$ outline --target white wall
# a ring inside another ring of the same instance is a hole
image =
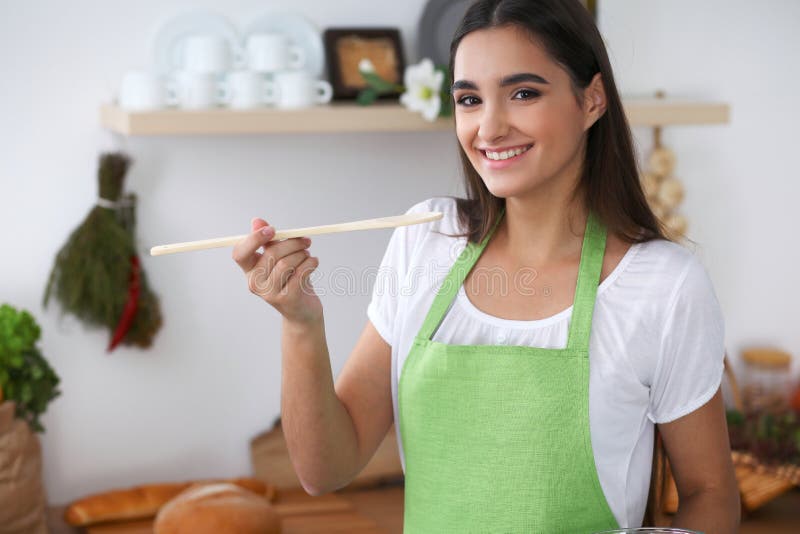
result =
[[[51,405],[44,419],[45,479],[51,503],[62,503],[88,492],[152,481],[249,474],[248,439],[270,426],[279,413],[279,314],[249,293],[241,273],[224,250],[142,259],[161,301],[166,320],[152,351],[119,348],[111,357],[105,354],[106,333],[88,330],[69,317],[60,318],[56,307],[41,309],[42,289],[56,252],[95,200],[97,154],[115,145],[112,137],[97,126],[98,105],[110,98],[125,69],[150,65],[150,39],[161,21],[187,7],[208,7],[224,14],[241,27],[270,4],[301,9],[322,28],[337,25],[392,25],[402,28],[409,59],[416,60],[416,25],[424,1],[296,0],[292,2],[143,0],[133,3],[81,0],[69,1],[0,1],[0,118],[0,237],[0,300],[31,310],[43,326],[42,350],[62,378],[62,396]],[[800,4],[790,0],[765,2],[604,0],[600,18],[623,93],[649,93],[661,87],[670,94],[728,101],[733,105],[733,122],[728,126],[672,128],[664,133],[665,142],[679,154],[678,172],[689,190],[685,210],[725,310],[731,350],[756,341],[773,342],[800,355],[793,303],[800,295],[788,281],[799,256],[787,238],[799,188],[791,150],[794,88],[800,80],[800,71],[786,49],[799,43],[792,26],[800,17]],[[136,159],[127,187],[140,195],[138,234],[142,252],[154,244],[246,232],[250,218],[258,214],[277,226],[317,224],[398,213],[422,198],[460,192],[455,142],[449,133],[423,134],[123,138],[115,141]],[[363,326],[371,286],[359,285],[354,296],[333,296],[329,276],[341,266],[358,273],[378,264],[391,231],[319,237],[311,249],[321,258],[328,339],[335,373],[341,368]],[[637,131],[643,149],[649,146],[649,131]]]
[[[700,244],[699,251],[711,275],[725,314],[728,350],[735,359],[747,345],[773,345],[793,353],[795,377],[800,369],[800,331],[797,327],[798,315],[794,304],[800,297],[796,276],[800,256],[793,235],[800,185],[800,170],[795,162],[798,112],[796,88],[800,81],[800,64],[795,55],[800,46],[797,24],[800,20],[800,2],[793,0],[768,0],[760,3],[743,0],[646,0],[601,0],[600,24],[608,44],[616,76],[625,94],[648,94],[658,87],[675,97],[695,97],[729,102],[732,107],[731,124],[719,126],[676,127],[664,130],[664,142],[678,153],[677,173],[688,189],[683,211],[690,220],[690,237]],[[651,133],[637,130],[641,148],[651,147]]]

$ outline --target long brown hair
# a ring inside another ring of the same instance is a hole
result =
[[[578,98],[597,72],[601,74],[607,100],[606,112],[589,128],[582,174],[574,195],[582,195],[586,208],[596,214],[607,229],[629,243],[642,242],[658,238],[667,239],[660,222],[650,209],[641,186],[630,130],[614,80],[612,70],[602,38],[590,14],[578,0],[478,0],[469,7],[451,42],[449,72],[452,81],[455,54],[462,39],[473,31],[506,26],[516,26],[526,31],[570,76],[573,91]],[[505,200],[490,193],[461,146],[459,146],[467,198],[456,198],[460,226],[467,232],[457,235],[476,243],[484,239],[505,204]]]

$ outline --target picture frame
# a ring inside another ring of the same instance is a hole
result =
[[[597,21],[597,0],[581,0],[581,2],[591,14],[596,23]]]
[[[406,65],[399,29],[382,27],[368,28],[331,28],[326,30],[323,36],[329,79],[333,89],[333,100],[346,100],[355,99],[361,90],[367,87],[358,69],[361,59],[369,59],[375,67],[376,73],[384,79],[396,84],[402,84]],[[397,98],[400,92],[382,93],[379,98]]]

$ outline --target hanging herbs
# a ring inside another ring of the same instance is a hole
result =
[[[158,298],[150,288],[147,276],[142,267],[138,255],[131,256],[129,284],[127,290],[127,299],[109,346],[109,351],[121,342],[127,345],[135,345],[142,348],[146,348],[152,345],[153,340],[163,321]],[[137,198],[134,193],[127,193],[121,202],[118,212],[118,219],[120,223],[129,233],[132,241],[135,242],[136,208]]]
[[[135,239],[135,211],[136,197],[132,194],[122,196],[124,178],[131,162],[129,157],[121,153],[101,154],[98,176],[99,184],[99,199],[82,223],[73,231],[57,255],[44,294],[44,306],[53,297],[59,302],[64,313],[71,313],[88,325],[108,328],[111,334],[108,349],[110,353],[119,343],[149,348],[162,322],[162,318],[158,298],[150,289],[136,252]]]

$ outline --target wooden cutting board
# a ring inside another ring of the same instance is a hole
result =
[[[327,533],[380,534],[385,532],[375,521],[357,512],[350,502],[332,493],[318,497],[311,497],[302,490],[296,491],[281,491],[273,506],[275,510],[281,517],[282,534],[323,534]],[[153,520],[141,520],[93,526],[86,529],[86,534],[153,534]]]

